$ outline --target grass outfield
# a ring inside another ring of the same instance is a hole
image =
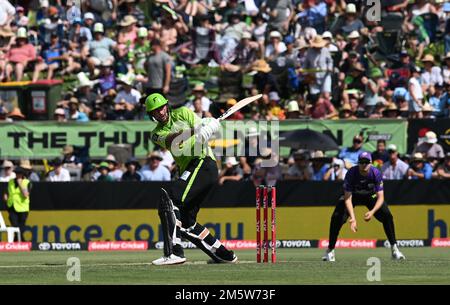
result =
[[[337,249],[337,262],[331,263],[319,261],[323,251],[319,249],[278,249],[278,264],[255,264],[255,251],[237,251],[241,263],[234,265],[217,265],[205,264],[207,257],[200,250],[186,250],[189,263],[183,265],[159,267],[150,265],[151,260],[159,257],[162,252],[155,250],[143,252],[49,252],[0,253],[0,284],[74,284],[66,280],[67,267],[66,262],[69,257],[78,257],[81,262],[81,284],[368,284],[366,275],[369,268],[366,264],[368,257],[378,257],[381,261],[381,284],[450,284],[450,251],[444,248],[413,248],[401,249],[407,257],[407,261],[391,261],[389,249],[379,248],[375,249]]]

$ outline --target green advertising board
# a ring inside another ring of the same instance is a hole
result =
[[[24,122],[4,123],[0,124],[0,158],[8,158],[15,159],[27,157],[32,158],[48,158],[60,155],[62,147],[66,144],[89,147],[89,153],[91,157],[104,157],[107,153],[107,146],[114,144],[133,144],[136,157],[144,157],[154,147],[151,141],[151,130],[155,127],[155,123],[151,121],[128,121],[73,123],[58,123],[50,121],[46,122]],[[405,153],[407,148],[407,120],[354,120],[350,121],[338,120],[309,120],[305,121],[293,120],[291,121],[282,121],[274,125],[266,124],[270,128],[278,125],[280,131],[285,131],[308,128],[316,131],[323,132],[333,137],[339,146],[351,146],[353,135],[362,133],[366,140],[364,148],[370,151],[375,150],[377,139],[384,139],[389,143],[396,144],[400,153]],[[281,155],[289,154],[289,148],[281,148]],[[235,128],[242,131],[240,125],[233,125],[229,128]]]

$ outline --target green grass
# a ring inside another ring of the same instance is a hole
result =
[[[389,249],[378,248],[367,250],[345,249],[337,251],[337,262],[329,263],[320,261],[322,249],[278,249],[278,260],[277,264],[255,264],[255,251],[237,251],[241,263],[233,265],[216,265],[206,264],[207,256],[198,250],[187,250],[186,255],[190,263],[176,266],[151,266],[150,261],[161,256],[161,251],[152,250],[145,252],[46,252],[12,253],[0,253],[0,284],[74,284],[65,279],[68,268],[66,262],[69,257],[78,257],[81,262],[81,284],[374,284],[450,284],[450,254],[448,249],[424,248],[416,248],[402,249],[407,257],[407,261],[391,261]],[[366,265],[368,257],[378,257],[381,261],[381,282],[368,282],[365,276],[370,267]]]

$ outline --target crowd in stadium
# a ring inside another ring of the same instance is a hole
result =
[[[224,1],[210,0],[188,1],[157,0],[153,1],[125,0],[45,0],[1,1],[0,5],[0,81],[12,81],[67,78],[76,75],[76,85],[64,97],[55,113],[55,119],[83,121],[96,120],[123,120],[142,119],[146,117],[139,102],[150,92],[168,93],[173,106],[187,105],[201,116],[214,115],[235,103],[238,98],[259,92],[265,94],[261,102],[252,109],[236,114],[235,118],[281,120],[300,117],[318,119],[393,118],[449,117],[450,63],[450,4],[443,1],[401,0],[382,1],[381,15],[373,18],[365,0],[268,0]],[[218,71],[216,78],[211,77],[204,82],[197,82],[188,72],[202,68]],[[26,118],[16,109],[9,109],[2,104],[3,119],[18,120]]]
[[[229,119],[278,120],[305,118],[317,119],[398,118],[448,118],[450,113],[450,3],[441,0],[429,1],[390,0],[382,2],[381,16],[374,16],[364,0],[248,0],[242,1],[190,0],[89,0],[85,1],[57,0],[0,1],[0,82],[49,79],[75,80],[73,88],[65,93],[54,113],[56,121],[125,120],[139,120],[148,119],[141,102],[149,93],[158,92],[166,95],[172,107],[186,106],[192,109],[201,117],[218,116],[242,97],[262,93],[264,97],[253,106],[236,113]],[[249,179],[258,184],[264,179],[274,181],[281,179],[320,180],[341,180],[365,140],[355,136],[352,149],[343,148],[338,157],[328,160],[321,151],[298,151],[275,168],[260,168],[260,158],[227,158],[220,174],[220,181]],[[382,169],[386,179],[417,179],[450,178],[450,157],[437,142],[435,134],[428,134],[410,155],[398,157],[396,145],[380,141],[373,155],[374,164]],[[133,158],[121,165],[110,155],[92,170],[86,171],[89,180],[132,180],[161,181],[173,179],[176,175],[170,154],[166,151],[155,151],[149,154],[145,166]],[[73,154],[73,147],[66,146],[63,158],[51,165],[55,168],[45,179],[52,181],[66,181],[71,179],[67,168],[84,166]],[[20,111],[1,104],[0,119],[11,121],[27,119]],[[13,175],[11,161],[4,161],[1,182]],[[198,82],[192,71],[207,71],[207,77]]]

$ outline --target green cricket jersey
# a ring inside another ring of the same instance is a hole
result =
[[[184,130],[187,130],[193,128],[201,123],[201,119],[192,111],[185,107],[181,107],[169,111],[169,119],[167,123],[159,123],[153,131],[151,138],[154,143],[169,150],[172,154],[176,163],[179,167],[182,174],[190,162],[195,159],[201,159],[207,157],[209,157],[215,160],[214,155],[210,147],[206,144],[199,148],[195,141],[195,136],[193,135],[181,143],[179,147],[167,147],[165,141],[166,137],[171,134]]]

